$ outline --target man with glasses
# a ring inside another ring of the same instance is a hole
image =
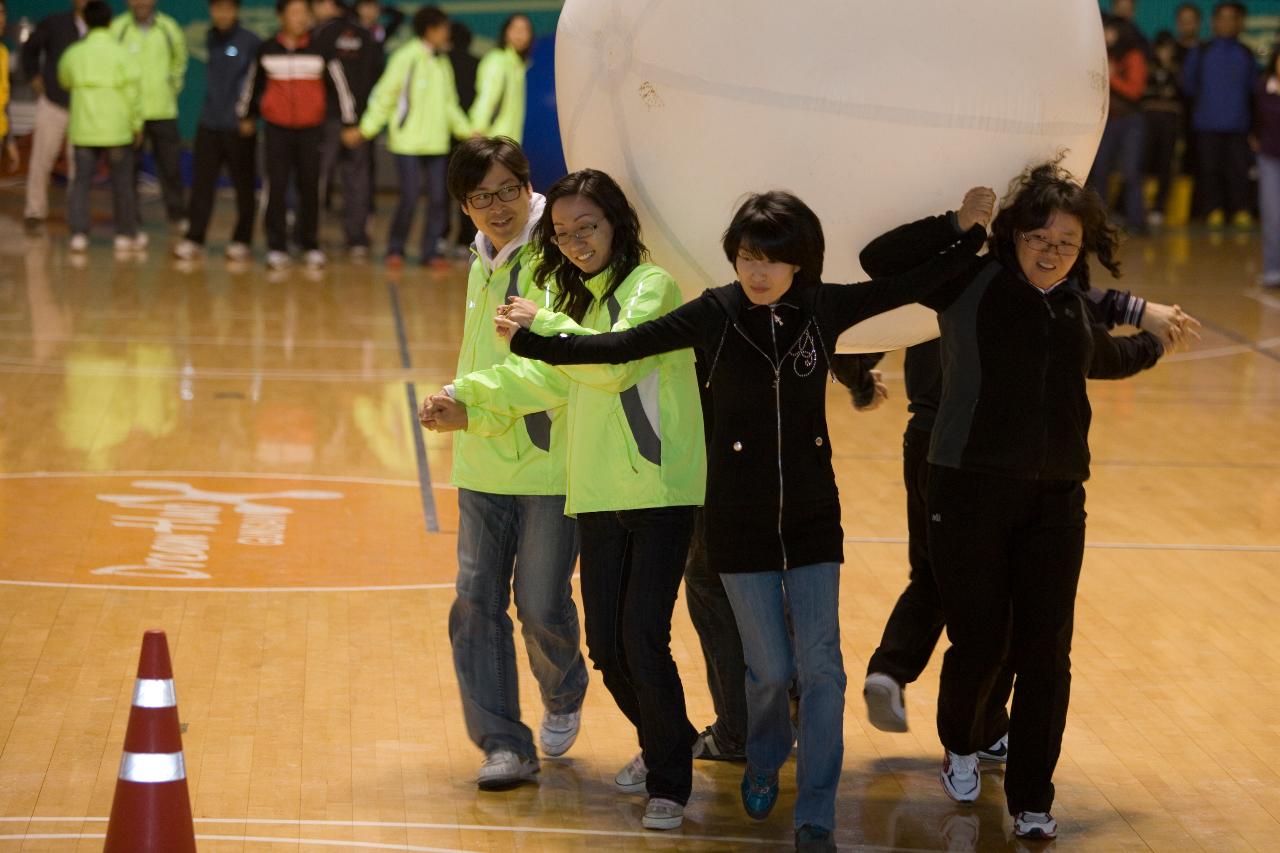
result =
[[[576,739],[588,678],[581,652],[578,614],[572,598],[571,577],[577,556],[576,523],[564,515],[567,468],[563,402],[513,421],[471,408],[466,429],[454,433],[452,481],[458,489],[459,516],[457,597],[450,611],[449,631],[468,735],[486,754],[476,782],[481,790],[503,790],[533,779],[540,769],[531,731],[521,720],[512,624],[507,614],[512,589],[532,671],[538,683],[544,710],[539,740],[544,755],[562,756]],[[546,303],[550,299],[534,282],[535,258],[527,243],[545,205],[544,197],[531,191],[528,160],[514,140],[497,137],[464,141],[450,159],[448,189],[478,229],[468,281],[465,319],[456,377],[504,363],[518,374],[525,369],[543,375],[538,383],[513,383],[511,394],[535,393],[549,381],[563,383],[555,399],[567,400],[570,386],[564,374],[552,374],[510,353],[494,331],[492,319],[512,295]],[[432,401],[426,400],[421,415],[425,426],[433,423]]]

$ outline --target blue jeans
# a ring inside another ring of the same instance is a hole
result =
[[[1258,195],[1262,229],[1263,259],[1263,282],[1273,286],[1280,283],[1280,160],[1264,154],[1258,154],[1257,160],[1259,179]]]
[[[793,740],[790,716],[789,688],[794,678],[800,694],[795,825],[809,824],[829,829],[835,829],[835,798],[843,761],[843,717],[846,680],[839,640],[839,564],[821,563],[781,571],[721,574],[741,635],[747,668],[746,691],[748,710],[747,756],[750,767],[759,772],[776,773],[790,754]],[[794,643],[788,629],[788,611],[794,632]]]
[[[449,631],[468,735],[487,754],[506,748],[528,759],[537,757],[530,729],[521,722],[512,622],[507,613],[512,589],[530,662],[547,713],[565,714],[580,710],[589,680],[581,652],[578,615],[571,593],[571,578],[577,554],[575,522],[564,516],[564,496],[499,495],[459,489],[459,511],[457,596],[449,615]]]
[[[1144,230],[1146,226],[1144,193],[1146,136],[1146,116],[1138,111],[1130,115],[1108,118],[1087,184],[1098,192],[1104,199],[1108,197],[1108,184],[1112,170],[1118,168],[1124,180],[1123,208],[1126,225],[1132,230]]]
[[[133,184],[133,163],[136,152],[132,145],[107,147],[74,146],[75,172],[68,195],[68,221],[71,233],[88,235],[91,226],[90,193],[94,176],[101,158],[107,159],[111,184],[115,235],[133,237],[137,235],[136,196]]]
[[[446,176],[448,155],[394,155],[400,187],[400,195],[390,228],[387,254],[403,256],[413,221],[418,199],[425,187],[427,198],[426,220],[423,227],[420,260],[424,264],[435,256],[437,243],[444,236],[448,223]]]

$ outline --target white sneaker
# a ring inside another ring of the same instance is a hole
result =
[[[147,248],[149,241],[147,233],[143,231],[138,231],[132,240],[132,248],[136,251],[141,251]]]
[[[1147,225],[1151,227],[1161,227],[1164,223],[1164,217],[1162,212],[1158,211],[1150,211],[1147,215]]]
[[[321,267],[325,265],[327,260],[325,254],[321,251],[317,249],[306,251],[304,258],[306,265],[310,267]]]
[[[289,256],[286,252],[276,251],[268,251],[266,258],[266,264],[269,269],[276,270],[281,270],[285,269],[291,264],[291,260]]]
[[[681,826],[683,818],[683,806],[674,801],[661,798],[649,798],[642,821],[643,828],[657,830],[667,830],[676,829]]]
[[[225,257],[230,260],[240,261],[245,260],[250,256],[250,248],[247,244],[240,242],[232,242],[227,245],[224,251]]]
[[[1014,824],[1015,835],[1021,838],[1038,839],[1052,839],[1056,837],[1056,822],[1049,812],[1032,812],[1024,811],[1017,814]]]
[[[355,245],[348,248],[348,256],[351,261],[364,261],[368,259],[370,255],[370,250],[368,246],[364,245]]]
[[[88,235],[78,233],[72,235],[69,241],[69,251],[76,253],[82,253],[87,251],[89,244]]]
[[[185,260],[190,260],[204,253],[204,247],[194,241],[187,239],[183,239],[173,247],[173,253],[175,257]]]
[[[510,789],[534,778],[540,769],[537,759],[523,758],[511,750],[496,750],[485,757],[477,778],[478,788],[485,791],[498,791]]]
[[[899,733],[908,731],[903,689],[894,678],[884,673],[874,672],[865,677],[863,693],[867,707],[868,719],[875,728],[882,731]]]
[[[615,785],[621,790],[628,793],[644,793],[647,777],[647,769],[642,753],[636,755],[625,767],[621,769],[615,777]]]
[[[944,789],[953,800],[964,803],[973,802],[978,798],[981,788],[981,782],[978,766],[977,754],[962,755],[947,751],[945,755],[940,776]]]
[[[113,247],[116,252],[130,252],[134,250],[134,238],[124,235],[117,234],[114,238]]]
[[[566,714],[544,713],[540,731],[540,743],[543,753],[550,757],[558,757],[564,755],[574,743],[579,732],[581,719],[581,710]]]
[[[980,749],[977,754],[979,760],[988,762],[1007,763],[1008,757],[1008,737],[1007,733],[992,745],[984,749]]]

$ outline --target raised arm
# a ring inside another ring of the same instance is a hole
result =
[[[1090,327],[1093,335],[1093,354],[1088,377],[1094,379],[1123,379],[1154,366],[1164,352],[1164,347],[1156,337],[1147,331],[1131,336],[1112,336],[1102,324],[1092,323]]]
[[[570,385],[569,380],[563,373],[546,365],[513,354],[496,365],[458,378],[452,383],[452,396],[469,408],[477,407],[506,418],[515,418],[567,404]]]

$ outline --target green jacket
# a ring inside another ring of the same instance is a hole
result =
[[[469,113],[470,122],[475,131],[486,136],[507,136],[521,143],[525,119],[526,101],[526,64],[513,47],[493,49],[484,56],[478,66],[476,82],[476,96]]]
[[[397,49],[390,57],[385,70],[373,88],[364,114],[360,121],[360,129],[366,139],[372,139],[385,127],[389,126],[388,148],[395,155],[441,155],[449,153],[451,132],[461,140],[471,136],[470,124],[460,106],[451,62],[446,55],[437,55],[421,38],[414,38]]]
[[[72,145],[87,147],[112,147],[133,144],[134,134],[141,130],[143,122],[141,106],[139,68],[133,57],[113,39],[106,28],[96,28],[65,50],[58,63],[58,80],[71,94],[68,135]]]
[[[564,399],[558,374],[568,377],[568,436],[566,514],[702,504],[705,492],[706,466],[704,430],[692,350],[685,349],[620,365],[566,365],[558,368],[533,361],[539,372],[518,372],[503,365],[460,378],[453,384],[456,398],[468,406],[469,418],[477,408],[487,410],[480,418],[517,416]],[[653,264],[640,264],[607,299],[602,299],[609,276],[601,274],[585,283],[596,297],[580,325],[565,315],[545,308],[539,311],[532,327],[537,334],[585,334],[626,329],[671,311],[683,302],[679,288],[669,274]]]
[[[156,11],[151,25],[143,30],[128,12],[114,19],[110,28],[111,35],[128,52],[139,71],[141,80],[142,114],[144,120],[176,119],[178,115],[178,95],[183,89],[188,62],[188,53],[184,34],[174,18]]]

